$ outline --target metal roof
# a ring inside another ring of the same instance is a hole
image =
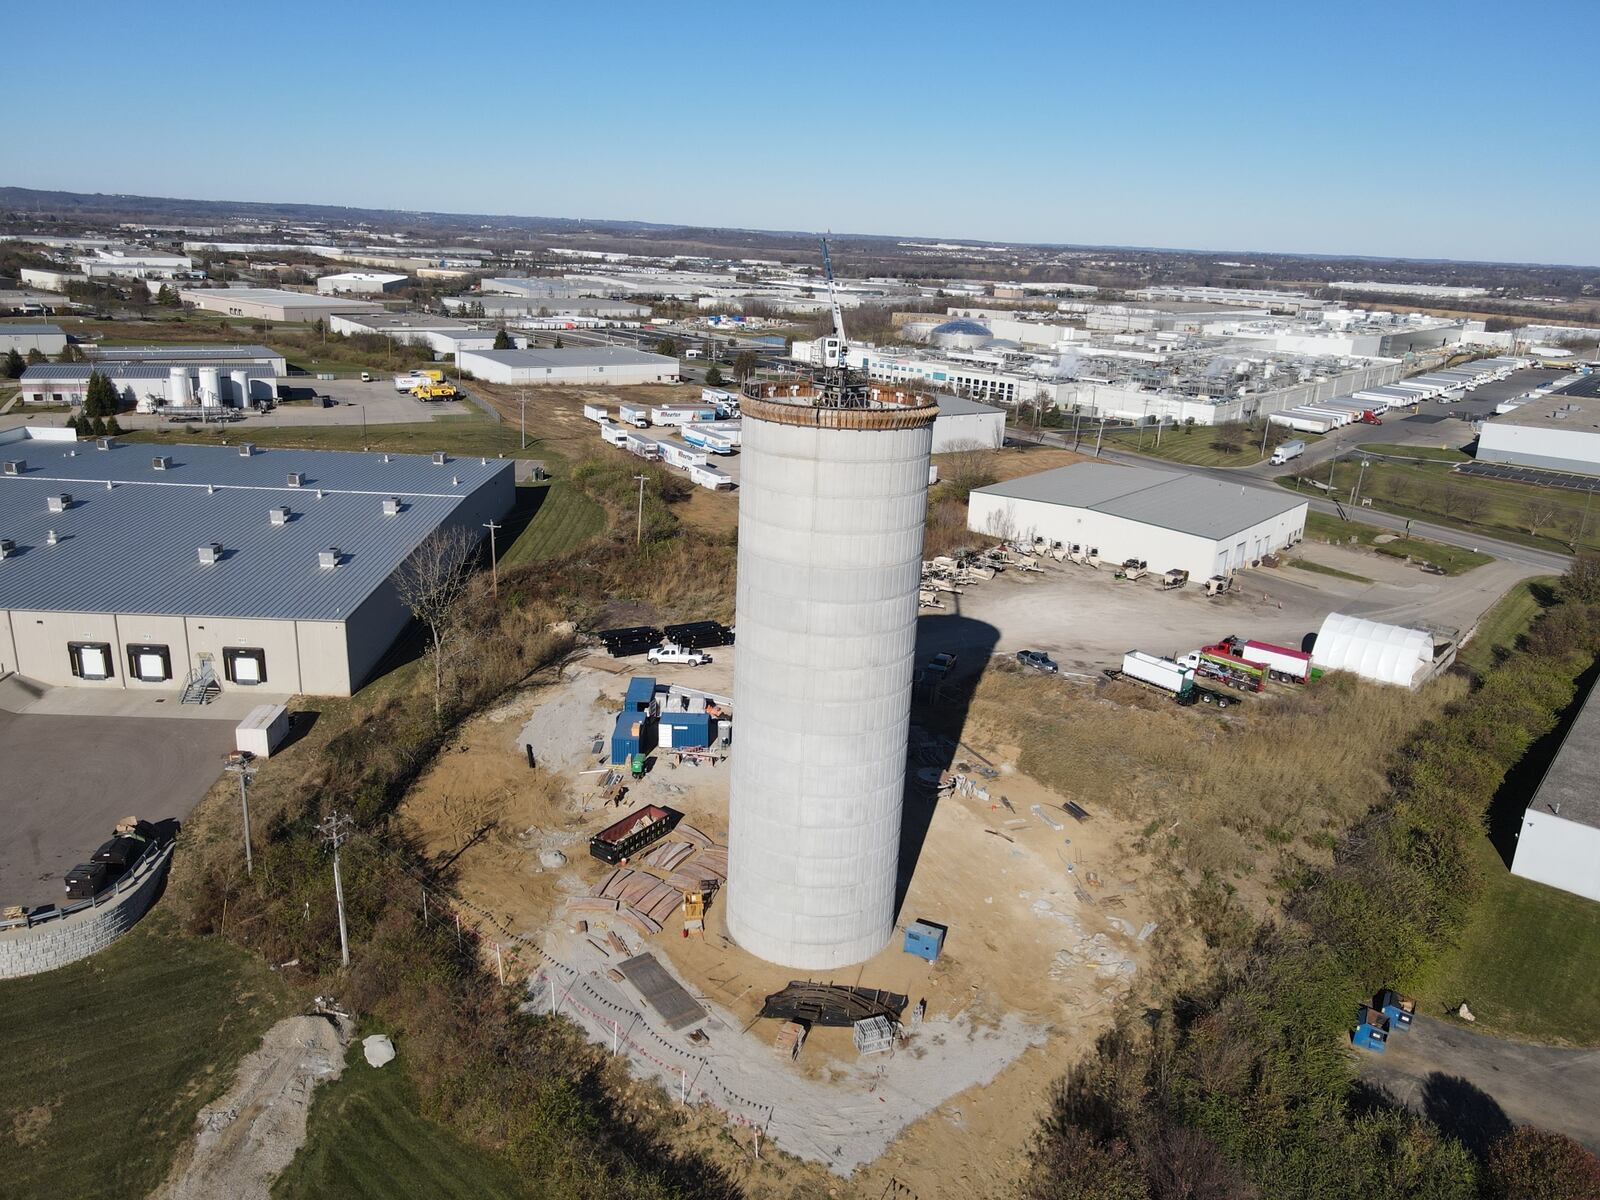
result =
[[[93,347],[88,348],[89,356],[100,361],[139,362],[157,360],[168,361],[174,364],[187,360],[236,359],[244,360],[283,359],[283,353],[262,345],[181,345]]]
[[[297,306],[323,308],[370,305],[374,309],[381,307],[375,303],[344,297],[272,288],[229,287],[225,288],[185,288],[180,291],[180,298],[194,302],[200,299],[211,301],[219,298],[253,303],[292,307]]]
[[[0,334],[11,335],[32,334],[63,335],[64,331],[60,327],[53,324],[32,322],[5,322],[0,324]]]
[[[585,346],[572,348],[531,350],[469,351],[474,358],[485,359],[515,369],[567,368],[624,364],[639,364],[670,363],[676,366],[676,360],[665,356],[627,348],[607,346]]]
[[[188,367],[196,364],[180,362],[147,363],[137,362],[80,362],[76,363],[42,363],[27,367],[21,379],[22,383],[41,381],[87,381],[91,373],[97,371],[111,379],[168,379],[172,366]],[[204,365],[226,372],[238,369],[258,372],[272,368],[272,364],[253,361],[208,361]]]
[[[1600,793],[1593,785],[1600,763],[1600,688],[1591,688],[1577,716],[1567,731],[1528,808],[1600,829]]]
[[[17,553],[0,561],[0,609],[338,621],[346,619],[471,492],[514,464],[449,456],[441,467],[428,457],[279,449],[257,450],[246,459],[238,446],[119,444],[102,452],[93,444],[26,441],[0,449],[0,458],[26,460],[26,474],[0,477],[0,536],[14,541]],[[223,545],[222,561],[201,565],[197,547],[212,541]],[[341,564],[331,571],[318,566],[318,552],[334,546],[342,550]],[[49,512],[46,498],[65,492],[74,498],[67,512]],[[293,517],[281,527],[269,523],[270,508],[287,505]],[[399,515],[383,516],[381,500],[392,495],[403,501]],[[171,456],[172,467],[157,472],[151,462],[159,455]],[[301,472],[304,486],[288,487],[289,472]],[[48,545],[47,532],[54,529],[60,540]]]
[[[1003,415],[1004,410],[989,405],[985,405],[963,397],[940,395],[935,397],[940,416],[955,416],[979,414],[994,415]]]
[[[1077,463],[977,489],[978,493],[1082,508],[1198,536],[1221,539],[1296,508],[1306,508],[1306,501],[1282,492],[1213,479],[1196,474],[1099,463]]]

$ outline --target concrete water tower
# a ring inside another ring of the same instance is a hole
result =
[[[743,399],[734,699],[735,731],[730,786],[727,930],[742,947],[770,962],[820,971],[866,960],[892,936],[930,447],[937,407],[928,397],[862,381],[835,367],[810,379],[748,385]]]

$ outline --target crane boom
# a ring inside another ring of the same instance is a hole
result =
[[[838,342],[838,350],[837,365],[842,368],[846,365],[846,337],[841,307],[836,294],[830,256],[826,236],[820,239],[824,270],[832,313],[832,318],[835,336]]]

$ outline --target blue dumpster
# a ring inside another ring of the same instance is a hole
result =
[[[906,927],[903,946],[904,952],[915,955],[931,963],[935,962],[941,953],[943,942],[947,933],[947,927],[933,922],[920,919],[912,922]]]

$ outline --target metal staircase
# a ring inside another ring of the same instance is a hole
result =
[[[184,704],[208,704],[220,694],[221,688],[212,663],[206,660],[200,667],[191,670],[186,678],[180,702]]]

